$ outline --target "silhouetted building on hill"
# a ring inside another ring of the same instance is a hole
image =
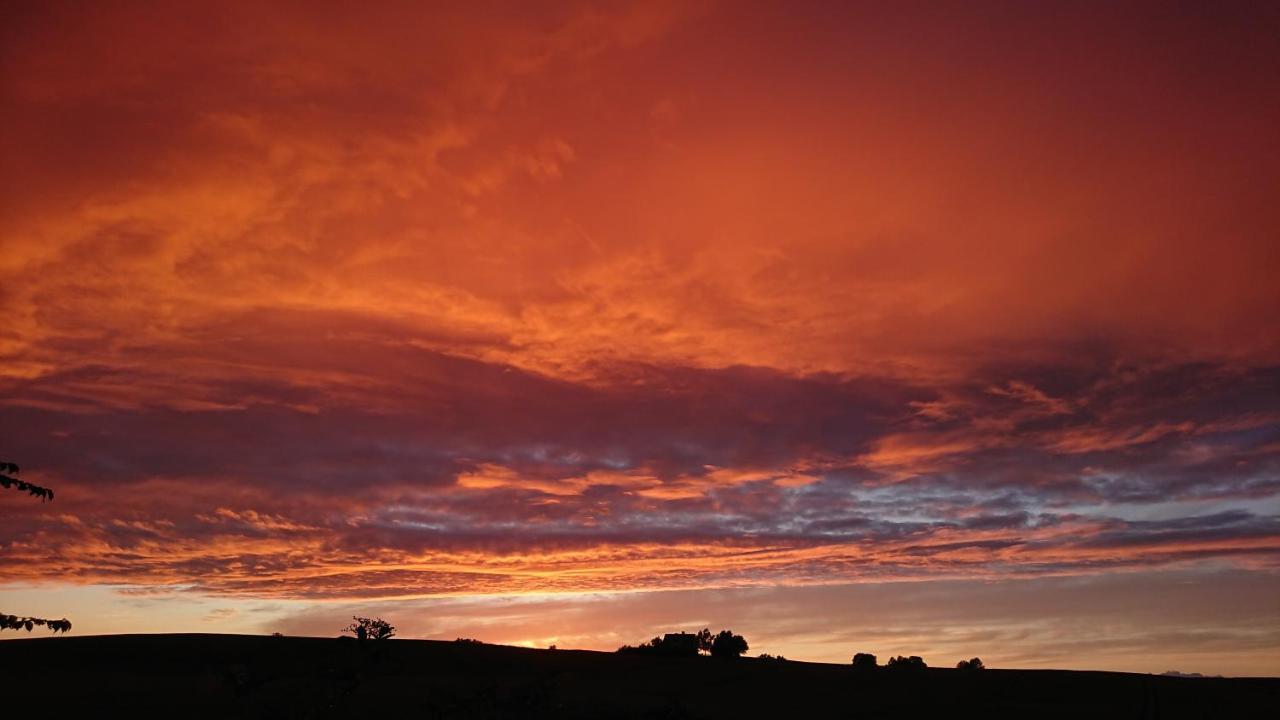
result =
[[[678,633],[668,633],[664,635],[661,645],[661,654],[676,656],[696,656],[699,651],[699,637],[695,634],[682,632]]]

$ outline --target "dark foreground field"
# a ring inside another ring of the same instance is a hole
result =
[[[0,642],[0,681],[5,697],[0,707],[23,711],[9,717],[341,717],[774,718],[825,717],[876,718],[1269,718],[1280,706],[1280,679],[1187,679],[1105,672],[990,670],[974,673],[934,668],[920,673],[858,672],[847,666],[747,659],[663,658],[562,650],[553,651],[449,642],[402,640],[362,643],[350,640],[219,635],[154,635],[22,639]]]

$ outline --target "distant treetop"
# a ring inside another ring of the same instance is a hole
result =
[[[913,656],[907,657],[901,656],[897,656],[892,658],[886,663],[886,667],[891,669],[906,670],[924,670],[927,666],[923,659],[919,656]]]
[[[859,652],[854,655],[852,659],[852,664],[855,669],[872,669],[877,667],[877,657],[873,654]]]
[[[729,630],[723,630],[717,634],[712,642],[710,653],[713,657],[724,658],[734,658],[739,657],[747,652],[749,648],[748,644],[743,636],[734,634]]]

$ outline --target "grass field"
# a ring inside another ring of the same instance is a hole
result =
[[[538,650],[480,644],[396,639],[380,642],[316,638],[186,634],[37,638],[0,641],[0,662],[7,707],[22,709],[9,717],[229,717],[596,718],[771,718],[834,717],[857,718],[1240,718],[1273,717],[1280,705],[1280,678],[1188,679],[1125,673],[995,669],[973,672],[931,668],[922,672],[858,671],[842,665],[748,659],[668,658],[566,650]]]

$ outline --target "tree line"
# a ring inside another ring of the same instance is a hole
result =
[[[623,654],[647,655],[671,657],[706,655],[723,658],[736,658],[745,654],[749,648],[747,640],[742,636],[725,629],[714,635],[707,627],[696,633],[679,632],[669,633],[638,645],[622,645],[616,652]],[[884,666],[880,666],[874,654],[858,652],[852,658],[853,668],[860,670],[873,670],[881,667],[897,671],[925,670],[928,666],[920,656],[897,656],[890,658]],[[985,666],[979,657],[958,662],[956,668],[962,670],[984,670]],[[786,661],[785,657],[766,654],[758,656],[761,660]]]
[[[920,656],[903,656],[899,655],[889,659],[883,667],[892,670],[925,670],[928,666]],[[877,658],[874,654],[858,652],[852,657],[852,666],[859,670],[874,670],[881,667],[878,663]],[[976,657],[967,660],[962,660],[957,663],[956,669],[965,670],[984,670],[985,666],[980,658]]]
[[[728,630],[722,630],[714,636],[708,627],[696,633],[669,633],[661,637],[655,637],[648,642],[636,646],[624,645],[617,649],[617,653],[632,654],[670,656],[694,656],[702,654],[723,658],[739,657],[747,652],[749,646],[745,638]]]

